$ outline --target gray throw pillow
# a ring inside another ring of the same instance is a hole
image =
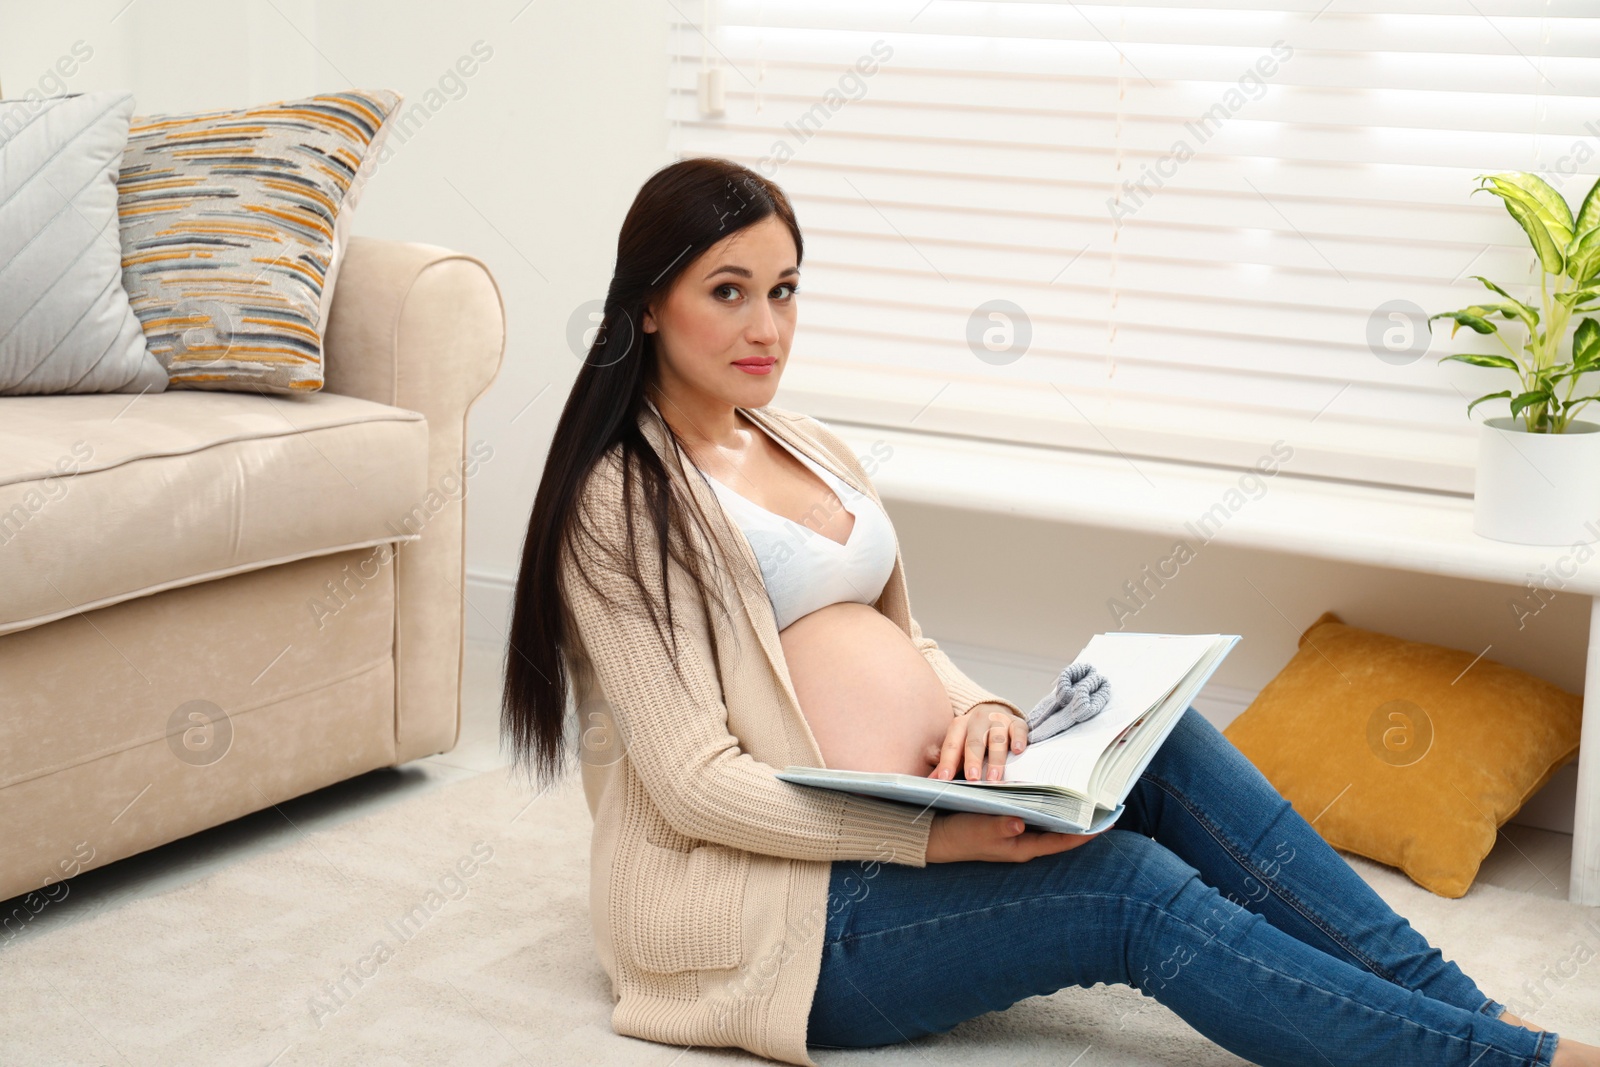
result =
[[[164,391],[169,380],[164,365],[151,353],[123,285],[117,181],[135,102],[131,92],[108,91],[0,102],[0,395]]]

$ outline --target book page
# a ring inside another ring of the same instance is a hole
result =
[[[1033,782],[1061,785],[1087,795],[1096,762],[1118,735],[1163,700],[1217,641],[1219,635],[1177,635],[1130,633],[1097,634],[1073,660],[1088,662],[1107,679],[1111,687],[1111,701],[1098,715],[1046,740],[1027,746],[1022,753],[1008,758],[1004,781]]]
[[[1112,799],[1119,802],[1124,799],[1156,748],[1162,744],[1186,706],[1191,703],[1220,663],[1240,639],[1237,635],[1222,635],[1219,643],[1209,650],[1156,709],[1149,713],[1122,735],[1122,741],[1112,746],[1098,763],[1091,777],[1092,794],[1103,807]]]

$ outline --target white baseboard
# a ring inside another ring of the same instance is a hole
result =
[[[1050,688],[1066,661],[959,642],[940,641],[940,645],[958,666],[980,684],[1027,710]],[[467,569],[465,639],[505,648],[515,582],[514,576],[491,571]],[[1510,822],[1569,834],[1573,833],[1578,765],[1575,760],[1555,774],[1545,788],[1529,800]],[[1218,729],[1224,728],[1255,699],[1257,691],[1220,685],[1212,681],[1192,703]]]

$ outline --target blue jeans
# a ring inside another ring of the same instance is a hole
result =
[[[821,972],[809,1019],[808,1043],[828,1047],[877,1046],[948,1030],[964,1020],[1072,985],[1126,984],[1152,996],[1213,1042],[1260,1065],[1524,1067],[1551,1063],[1558,1036],[1498,1021],[1502,1008],[1382,899],[1216,728],[1190,707],[1142,774],[1114,826],[1074,849],[1019,864],[963,862],[914,867],[858,861],[833,863]]]

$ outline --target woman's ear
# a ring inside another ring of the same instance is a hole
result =
[[[643,332],[648,333],[657,332],[657,325],[651,309],[647,304],[643,312],[642,326]]]

